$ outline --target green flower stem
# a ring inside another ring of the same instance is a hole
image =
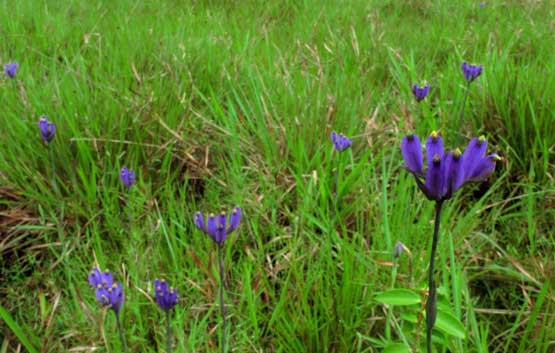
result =
[[[58,190],[56,178],[56,171],[54,155],[53,147],[49,143],[47,147],[48,148],[51,167],[51,171],[52,175],[51,174],[52,185],[55,193],[58,198],[59,194],[58,196]]]
[[[456,136],[455,140],[459,145],[460,137],[462,133],[463,122],[466,105],[467,97],[468,99],[470,85],[471,81],[468,81],[466,87],[465,94],[463,100],[458,122],[457,123],[457,129],[455,132]]]
[[[219,296],[220,302],[220,310],[222,318],[221,341],[221,353],[225,353],[226,331],[226,318],[225,314],[224,291],[224,267],[222,250],[223,248],[223,244],[218,244],[218,264],[220,280]]]
[[[123,330],[121,324],[119,316],[119,314],[115,313],[116,317],[117,326],[119,334],[120,344],[121,342],[122,352],[125,353],[126,351],[126,346],[123,334]]]
[[[429,290],[428,291],[428,296],[426,304],[426,327],[427,349],[427,353],[432,353],[432,332],[437,313],[437,291],[434,279],[434,274],[435,254],[436,252],[439,234],[441,210],[443,201],[437,201],[435,209],[435,218],[433,238],[429,264],[428,283]]]
[[[171,353],[172,349],[171,342],[171,335],[170,316],[170,310],[166,310],[166,351],[167,353]]]

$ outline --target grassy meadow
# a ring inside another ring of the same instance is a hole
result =
[[[405,169],[399,146],[402,136],[414,131],[422,138],[439,129],[449,148],[464,148],[471,137],[483,135],[489,140],[488,153],[495,152],[504,158],[485,181],[463,187],[444,207],[435,268],[442,316],[434,331],[434,348],[441,353],[555,353],[555,18],[555,2],[527,0],[470,1],[414,0],[196,0],[92,1],[0,0],[0,63],[19,62],[16,78],[0,77],[0,352],[121,352],[114,315],[99,304],[86,278],[94,266],[110,270],[124,286],[125,298],[121,315],[128,352],[165,352],[165,317],[154,301],[153,279],[164,278],[179,290],[179,302],[172,316],[173,352],[219,352],[220,325],[216,244],[193,225],[193,213],[229,211],[238,204],[244,210],[240,227],[224,243],[229,352],[400,353],[425,351],[424,309],[434,210]],[[42,141],[36,122],[42,114],[56,124],[56,136],[48,146]],[[484,65],[484,73],[468,86],[461,72],[462,61]],[[333,130],[353,138],[352,148],[338,154],[329,139]],[[136,185],[126,191],[118,174],[124,165],[136,171]],[[430,95],[418,104],[411,93],[412,83],[430,83]],[[407,248],[395,262],[392,252],[398,240]],[[468,89],[464,119],[458,119]]]

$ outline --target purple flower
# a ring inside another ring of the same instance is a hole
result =
[[[101,272],[97,267],[91,271],[88,277],[89,284],[91,284],[95,289],[97,299],[101,304],[110,308],[118,315],[124,300],[124,296],[122,284],[114,282],[112,273],[108,272]]]
[[[96,288],[100,285],[107,288],[108,287],[112,286],[113,282],[113,277],[112,273],[107,271],[105,272],[101,272],[98,268],[94,268],[90,273],[88,277],[89,284],[94,287]]]
[[[164,280],[154,280],[155,297],[156,301],[160,308],[165,311],[171,310],[177,303],[177,290],[173,288],[169,288],[168,283]]]
[[[4,72],[6,77],[13,79],[15,76],[17,72],[18,67],[18,63],[16,62],[11,62],[13,63],[6,64],[4,67]]]
[[[395,259],[399,258],[404,251],[405,250],[405,246],[402,242],[398,241],[395,244],[393,251],[393,255],[394,259]]]
[[[194,213],[194,221],[196,227],[212,238],[219,245],[223,244],[228,235],[230,234],[239,226],[242,212],[241,208],[235,207],[229,217],[229,224],[227,221],[227,217],[225,212],[223,212],[218,215],[212,213],[206,215],[206,222],[201,212]]]
[[[352,140],[348,138],[342,134],[337,134],[334,130],[331,134],[331,139],[334,145],[334,149],[340,152],[352,146]]]
[[[425,99],[429,92],[430,86],[428,85],[422,86],[424,87],[420,87],[416,84],[413,84],[412,89],[412,91],[417,101],[418,102],[423,101],[421,100]]]
[[[134,185],[135,181],[135,172],[131,170],[130,170],[125,166],[121,168],[120,173],[120,178],[123,185],[128,189],[129,189]]]
[[[428,138],[426,144],[427,171],[424,173],[423,166],[422,147],[417,135],[408,135],[403,138],[401,144],[401,149],[407,170],[413,174],[418,185],[429,200],[441,201],[451,198],[455,192],[467,182],[478,181],[485,178],[494,170],[496,163],[501,158],[496,154],[486,155],[487,142],[484,137],[472,139],[463,153],[459,150],[444,153],[443,141],[437,132],[433,132]]]
[[[45,116],[40,116],[39,119],[38,126],[42,137],[45,142],[48,143],[54,138],[56,130],[55,124],[51,122],[49,122],[47,117]]]
[[[470,82],[474,81],[481,74],[483,70],[483,66],[481,65],[474,65],[468,64],[466,61],[462,63],[462,67],[461,68],[464,76],[467,81]]]

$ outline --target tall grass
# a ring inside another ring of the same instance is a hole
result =
[[[208,238],[195,233],[191,217],[196,210],[241,205],[246,215],[240,231],[231,237],[225,251],[230,352],[379,352],[395,343],[413,340],[411,329],[424,333],[424,325],[414,326],[402,309],[387,308],[373,298],[391,285],[391,252],[397,239],[407,245],[413,260],[404,255],[399,261],[397,288],[424,289],[434,206],[424,201],[402,167],[398,147],[401,135],[412,130],[422,135],[442,127],[449,129],[466,91],[459,64],[464,60],[484,65],[484,73],[470,88],[462,132],[467,137],[485,133],[493,148],[506,159],[494,176],[445,206],[437,267],[441,269],[440,293],[468,332],[465,339],[438,337],[444,352],[551,352],[554,348],[554,221],[555,189],[553,184],[555,87],[550,2],[517,1],[489,2],[482,9],[476,1],[151,1],[84,2],[74,1],[0,1],[0,61],[19,60],[16,82],[1,78],[0,151],[0,298],[3,335],[0,352],[26,347],[48,353],[98,345],[117,352],[112,315],[104,319],[85,280],[94,261],[118,274],[127,290],[122,319],[127,331],[129,351],[156,351],[165,346],[163,320],[153,306],[151,280],[163,276],[177,285],[182,299],[173,319],[176,352],[215,352],[218,340],[217,273],[216,250]],[[336,161],[328,135],[333,129],[354,137],[352,157],[344,158],[337,222],[332,222]],[[57,134],[52,143],[59,196],[53,187],[47,149],[42,145],[36,124],[42,113],[57,124]],[[117,177],[123,164],[138,171],[130,205]],[[431,95],[417,107],[410,93],[411,83],[429,81]],[[127,212],[134,221],[127,231]]]

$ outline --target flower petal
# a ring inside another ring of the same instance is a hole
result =
[[[440,135],[435,131],[433,131],[428,138],[426,144],[426,151],[427,165],[430,169],[434,161],[434,157],[437,155],[441,161],[443,159],[444,151],[443,141]]]
[[[403,138],[401,144],[401,150],[406,167],[410,172],[420,175],[423,175],[423,164],[422,147],[418,137],[414,134],[408,135]]]
[[[225,240],[227,236],[226,232],[227,224],[227,217],[225,212],[221,212],[219,216],[218,217],[218,231],[217,240],[215,240],[219,243],[223,243]]]
[[[124,296],[122,284],[118,283],[117,285],[112,286],[112,289],[110,293],[109,291],[110,297],[110,302],[111,308],[115,311],[116,315],[120,313],[119,312],[124,300]]]
[[[501,158],[496,154],[492,154],[483,158],[477,163],[472,171],[472,173],[466,176],[466,181],[478,181],[485,178],[495,169],[496,163]]]
[[[445,183],[444,187],[446,196],[451,197],[462,185],[464,181],[463,158],[461,153],[458,149],[453,152],[449,152],[444,159],[445,161],[444,169],[445,173]]]
[[[218,242],[218,223],[217,218],[214,214],[210,214],[208,217],[206,229],[207,234],[215,241]]]
[[[196,227],[201,230],[205,232],[206,232],[206,230],[202,213],[200,212],[196,212],[194,215],[194,222]]]
[[[102,283],[102,279],[100,270],[98,268],[94,268],[90,273],[88,277],[89,284],[94,287],[96,288],[98,285]]]
[[[333,143],[335,144],[337,140],[337,133],[334,131],[333,130],[330,136]]]
[[[239,226],[241,218],[242,212],[241,208],[239,207],[235,207],[232,212],[230,216],[230,220],[228,229],[227,230],[227,234],[229,234],[235,230]]]
[[[428,191],[430,197],[437,201],[441,200],[445,193],[445,172],[442,167],[442,158],[438,155],[440,154],[436,154],[431,158],[431,162],[428,168],[425,182],[425,186]]]
[[[479,138],[473,138],[469,143],[463,154],[463,163],[464,177],[465,179],[472,175],[479,162],[484,158],[487,148],[487,142],[483,136]]]

